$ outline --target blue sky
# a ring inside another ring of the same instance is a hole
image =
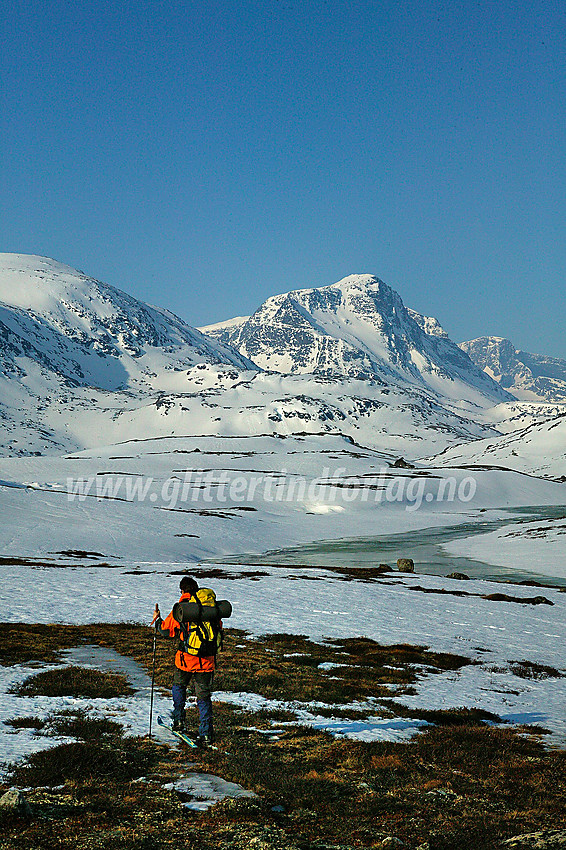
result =
[[[251,312],[268,296],[295,288],[329,284],[351,273],[374,273],[398,290],[407,306],[438,317],[455,341],[487,334],[507,336],[523,349],[566,357],[563,321],[565,302],[566,5],[552,0],[525,2],[412,2],[200,0],[196,2],[61,2],[14,2],[3,5],[0,33],[2,205],[0,211],[0,250],[42,254],[61,260],[149,302],[168,307],[195,326]]]

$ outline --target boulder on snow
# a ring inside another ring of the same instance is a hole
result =
[[[467,574],[460,572],[453,572],[449,574],[448,573],[447,577],[452,579],[459,580],[470,580],[470,578]]]
[[[399,558],[397,561],[397,567],[400,572],[409,573],[415,573],[414,560],[410,558]]]

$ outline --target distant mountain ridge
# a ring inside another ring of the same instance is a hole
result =
[[[288,374],[313,374],[327,377],[341,376],[384,383],[400,381],[423,386],[452,398],[468,393],[479,393],[495,401],[511,400],[511,396],[473,363],[449,338],[435,318],[423,316],[405,307],[399,295],[382,281],[371,275],[352,275],[329,286],[298,290],[268,298],[252,315],[201,328],[205,333],[232,346],[263,369]]]
[[[516,398],[529,401],[566,402],[566,360],[543,355],[533,354],[516,349],[509,339],[490,336],[460,343],[460,348],[482,369],[503,387],[513,394]]]
[[[0,453],[9,456],[57,454],[134,440],[166,437],[337,434],[379,452],[384,457],[415,459],[482,438],[497,438],[501,432],[544,419],[548,406],[518,402],[481,370],[449,338],[436,319],[406,309],[396,293],[372,275],[355,275],[328,287],[293,292],[269,299],[252,317],[242,317],[207,328],[209,336],[165,310],[151,306],[56,261],[36,256],[0,254]],[[230,344],[238,336],[239,351]]]

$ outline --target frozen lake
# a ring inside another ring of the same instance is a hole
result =
[[[434,527],[397,534],[368,536],[332,541],[320,541],[309,544],[268,551],[260,555],[246,554],[222,558],[223,563],[310,565],[320,566],[370,567],[383,563],[395,566],[397,558],[408,557],[414,559],[416,572],[444,576],[454,571],[466,573],[472,578],[514,582],[533,581],[556,586],[566,586],[566,578],[562,579],[524,570],[498,566],[468,557],[452,555],[444,550],[443,544],[456,540],[489,533],[512,523],[561,518],[566,515],[566,506],[533,506],[510,509],[507,517],[483,521],[465,522],[456,526]]]

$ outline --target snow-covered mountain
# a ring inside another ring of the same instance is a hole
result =
[[[257,369],[234,350],[206,336],[166,310],[151,307],[112,287],[48,258],[14,254],[0,254],[0,449],[3,454],[33,454],[81,448],[103,440],[108,428],[129,407],[165,391],[186,391],[189,385],[186,374],[208,369],[239,375],[243,369]]]
[[[0,254],[0,452],[5,455],[58,454],[134,439],[192,435],[255,436],[259,434],[340,434],[391,457],[418,458],[482,438],[496,438],[504,429],[521,427],[549,415],[550,405],[540,405],[540,410],[516,411],[518,403],[453,344],[436,320],[405,309],[398,295],[374,276],[353,276],[321,290],[305,290],[269,299],[252,317],[243,317],[208,328],[208,336],[168,312],[150,306],[62,264],[42,257]]]
[[[539,355],[517,350],[510,340],[491,336],[460,343],[460,348],[467,353],[474,363],[518,399],[529,401],[566,402],[566,360],[543,355]]]
[[[500,467],[538,476],[566,481],[566,411],[546,421],[534,423],[523,429],[495,438],[477,440],[466,445],[456,446],[447,449],[434,458],[435,465],[445,466]]]
[[[157,373],[164,371],[182,371],[201,363],[223,364],[245,369],[251,365],[235,351],[209,338],[168,311],[149,306],[110,286],[95,280],[67,266],[46,258],[11,254],[0,254],[0,361],[4,375],[30,378],[37,369],[45,378],[55,376],[68,387],[92,387],[103,390],[121,390],[134,387],[152,387]]]
[[[559,479],[566,469],[564,417],[548,420],[566,406],[517,401],[481,370],[449,339],[436,320],[405,309],[399,296],[375,278],[361,275],[332,286],[268,300],[254,316],[231,321],[231,333],[250,331],[250,342],[237,351],[224,342],[225,322],[216,328],[222,339],[209,338],[165,311],[151,307],[50,259],[0,255],[0,486],[0,512],[6,519],[2,549],[10,555],[44,546],[56,552],[70,549],[142,554],[159,531],[159,550],[179,560],[270,549],[317,540],[405,531],[453,522],[480,509],[561,503],[563,484],[539,478]],[[484,466],[471,474],[478,488],[472,503],[439,499],[442,481],[469,481],[468,466]],[[313,485],[320,479],[337,488],[337,501],[327,504]],[[69,501],[69,482],[78,484],[86,477],[93,491]],[[185,501],[171,504],[170,491],[194,481]],[[294,498],[285,499],[269,488],[286,481]],[[248,494],[263,486],[241,506],[237,493],[244,482]],[[415,468],[390,468],[402,454]],[[422,493],[418,511],[413,509],[410,493]],[[258,316],[266,309],[265,338]],[[355,494],[365,485],[366,498]],[[433,488],[423,496],[420,485]],[[385,493],[385,504],[373,497]],[[211,494],[220,502],[213,510]]]
[[[392,383],[424,387],[448,397],[497,402],[511,399],[510,395],[474,364],[448,336],[436,320],[406,309],[399,295],[376,277],[369,275],[351,275],[336,283],[320,288],[297,290],[269,298],[249,317],[242,317],[202,328],[209,335],[233,346],[263,369],[286,374],[312,374],[329,378],[344,376],[383,384]]]
[[[286,373],[263,370],[224,341],[207,336],[166,311],[148,305],[53,260],[33,256],[0,254],[0,444],[3,455],[49,454],[162,435],[340,433],[383,452],[414,457],[498,432],[490,420],[482,421],[482,411],[508,396],[453,345],[435,321],[407,312],[396,294],[374,278],[358,275],[344,284],[309,292],[310,313],[294,299],[281,296],[270,301],[288,301],[288,325],[268,322],[268,309],[258,311],[252,323],[261,338],[261,315],[266,318],[263,365],[284,369],[277,332],[285,333],[297,343],[288,347],[293,363]],[[228,323],[234,329],[252,322],[245,317]],[[301,352],[296,348],[302,337],[307,340]]]

